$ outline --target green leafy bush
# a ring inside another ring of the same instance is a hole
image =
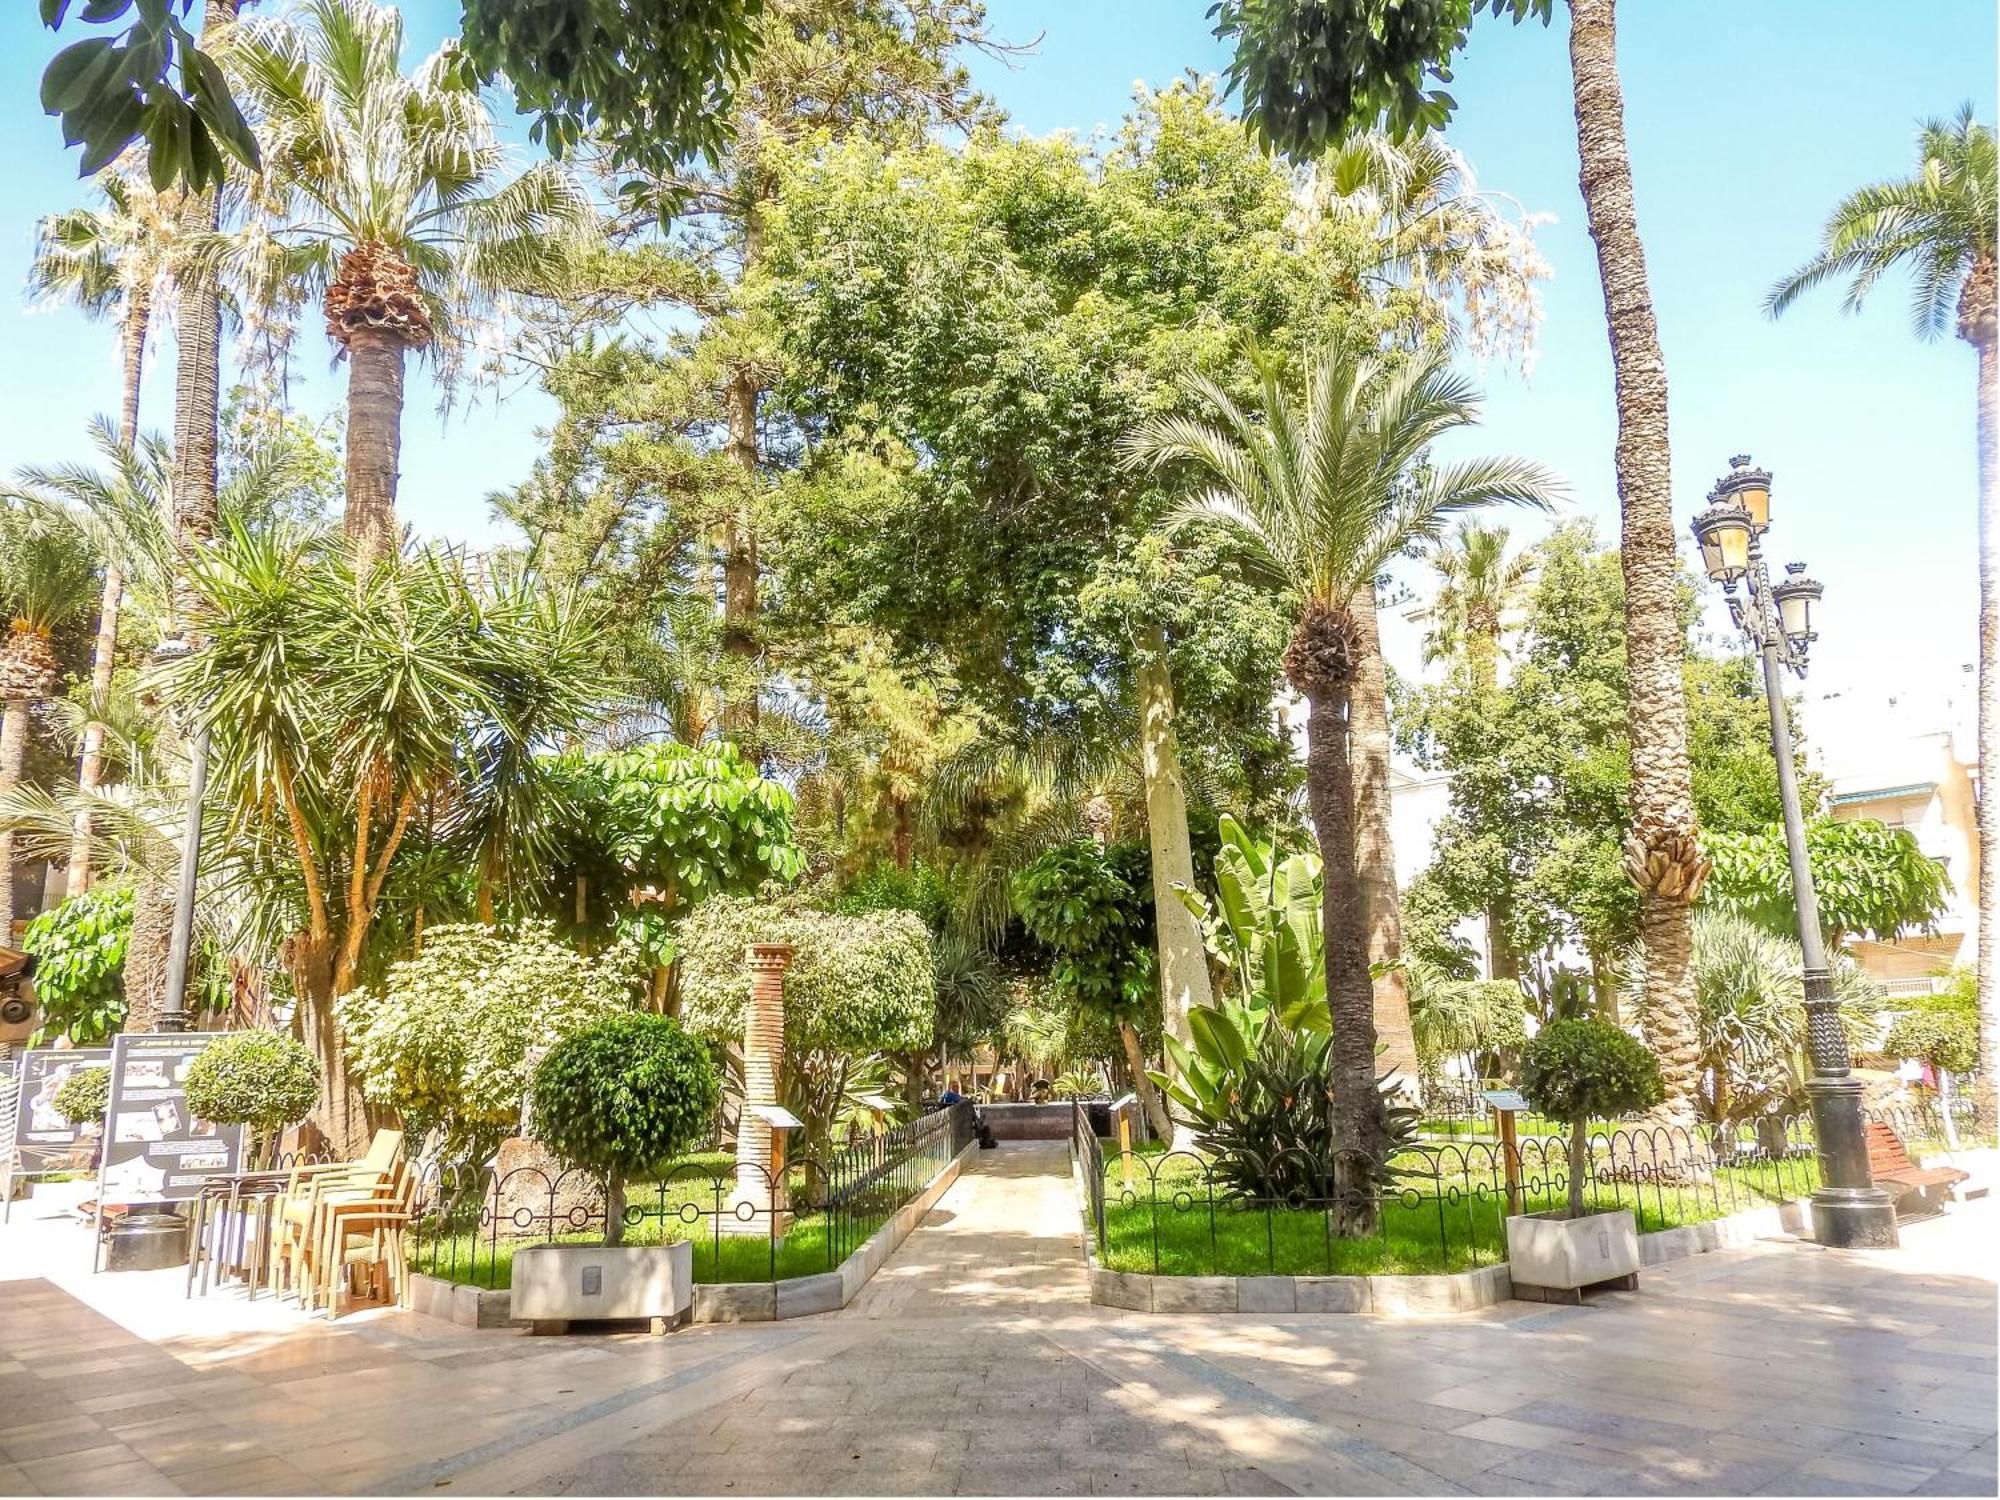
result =
[[[1144,845],[1132,841],[1106,847],[1081,838],[1050,848],[1017,874],[1012,889],[1015,908],[1029,934],[1056,954],[1050,977],[1059,996],[1071,1003],[1142,1022],[1157,1004],[1149,855]]]
[[[719,1076],[707,1049],[669,1017],[635,1012],[598,1021],[571,1032],[553,1047],[535,1071],[531,1092],[536,1134],[560,1160],[605,1182],[607,1244],[622,1240],[625,1182],[653,1172],[708,1140],[722,1094]]]
[[[931,1044],[934,1018],[934,980],[931,934],[921,918],[909,911],[888,909],[850,916],[725,896],[700,905],[677,928],[683,1020],[694,1033],[723,1044],[740,1042],[750,986],[747,952],[752,943],[789,943],[796,951],[785,978],[787,1048],[830,1048],[855,1052],[914,1052]]]
[[[1978,1064],[1978,1027],[1976,1015],[1956,1010],[1924,1010],[1903,1014],[1891,1027],[1881,1050],[1891,1057],[1915,1059],[1955,1074],[1972,1072]]]
[[[1614,1025],[1596,1018],[1574,1018],[1555,1021],[1542,1028],[1524,1050],[1519,1089],[1536,1112],[1570,1124],[1569,1210],[1572,1216],[1582,1215],[1587,1161],[1587,1135],[1589,1120],[1648,1108],[1664,1099],[1664,1086],[1657,1060],[1647,1048]]]
[[[110,1070],[105,1067],[90,1067],[76,1070],[59,1086],[51,1102],[58,1113],[73,1125],[81,1125],[102,1119],[108,1106],[111,1080]]]
[[[97,885],[37,916],[26,928],[22,946],[37,959],[32,988],[45,1020],[29,1043],[36,1047],[57,1036],[66,1036],[77,1046],[97,1045],[121,1028],[128,1008],[121,981],[133,922],[134,889],[128,884]]]
[[[287,1035],[271,1031],[245,1031],[226,1034],[208,1045],[189,1066],[183,1083],[188,1107],[196,1116],[220,1124],[248,1124],[258,1139],[267,1141],[288,1126],[306,1118],[317,1101],[322,1072],[318,1062],[308,1049]]]
[[[584,1025],[630,1010],[638,995],[640,958],[629,944],[589,959],[555,939],[547,924],[525,924],[515,932],[475,923],[438,926],[426,932],[420,953],[391,967],[381,986],[356,991],[340,1000],[339,1017],[353,1066],[368,1097],[397,1111],[413,1131],[438,1134],[432,1146],[442,1161],[456,1163],[484,1161],[518,1122],[529,1082],[528,1052]]]

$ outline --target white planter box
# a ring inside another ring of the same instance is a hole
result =
[[[1510,1275],[1517,1297],[1525,1287],[1575,1293],[1580,1288],[1623,1278],[1635,1278],[1642,1261],[1634,1214],[1627,1210],[1614,1210],[1570,1219],[1565,1212],[1516,1216],[1506,1219]]]
[[[554,1244],[525,1247],[517,1251],[512,1262],[511,1318],[538,1323],[627,1319],[675,1319],[692,1308],[692,1244],[680,1242],[665,1245],[621,1246]]]

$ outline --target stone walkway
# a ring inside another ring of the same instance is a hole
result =
[[[1345,1316],[1157,1318],[1090,1307],[1084,1295],[1078,1216],[1061,1145],[984,1152],[862,1295],[844,1312],[782,1324],[696,1327],[669,1337],[547,1338],[465,1331],[394,1311],[365,1312],[333,1326],[230,1297],[183,1303],[176,1273],[79,1276],[86,1246],[69,1226],[16,1226],[0,1236],[0,1493],[694,1493],[1995,1494],[1995,1206],[1987,1199],[1907,1230],[1901,1252],[1843,1255],[1774,1242],[1675,1263],[1584,1309],[1510,1303],[1470,1318],[1427,1320]]]

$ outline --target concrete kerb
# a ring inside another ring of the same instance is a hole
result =
[[[833,1271],[772,1282],[696,1285],[691,1321],[698,1323],[772,1321],[836,1311],[852,1300],[956,1180],[969,1153],[978,1147],[973,1141],[955,1157],[911,1200],[900,1208]],[[409,1276],[411,1310],[469,1328],[526,1327],[511,1320],[511,1294],[505,1290],[486,1290],[416,1273]]]
[[[1225,1276],[1177,1276],[1115,1271],[1104,1267],[1098,1259],[1080,1168],[1072,1155],[1072,1180],[1077,1187],[1092,1302],[1105,1307],[1164,1315],[1191,1314],[1358,1313],[1431,1315],[1472,1312],[1512,1299],[1509,1267],[1503,1263],[1458,1273],[1437,1275]],[[1806,1230],[1809,1215],[1806,1199],[1759,1207],[1720,1219],[1640,1235],[1641,1264],[1652,1265]]]

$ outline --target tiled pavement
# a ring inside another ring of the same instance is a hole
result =
[[[172,1272],[88,1279],[33,1267],[1,1237],[0,1320],[0,1494],[65,1493],[997,1493],[1996,1494],[1994,1245],[2000,1210],[1983,1200],[1909,1229],[1895,1254],[1839,1254],[1769,1243],[1649,1270],[1640,1289],[1573,1310],[1512,1303],[1465,1320],[1330,1316],[1158,1319],[1088,1306],[1062,1146],[985,1152],[857,1301],[842,1313],[776,1325],[694,1328],[671,1336],[547,1339],[460,1330],[402,1313],[372,1312],[329,1326],[220,1297],[184,1304]]]

